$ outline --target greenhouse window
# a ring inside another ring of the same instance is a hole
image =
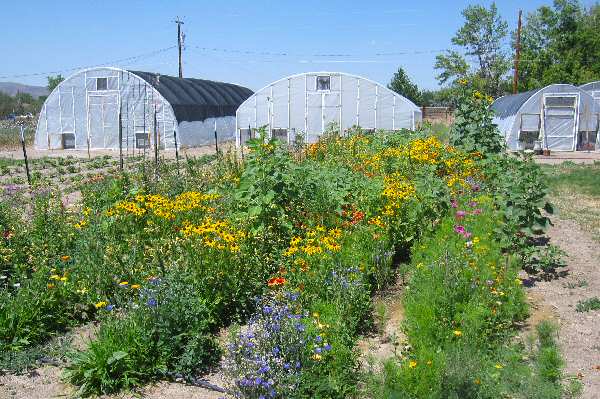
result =
[[[108,82],[107,78],[97,78],[96,81],[96,90],[100,91],[103,90],[107,90],[108,88]]]
[[[317,91],[321,91],[330,90],[330,76],[317,76],[316,83],[316,89]]]

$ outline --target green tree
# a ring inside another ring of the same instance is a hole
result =
[[[463,49],[465,57],[460,52],[452,50],[437,56],[435,68],[441,71],[437,78],[441,84],[450,82],[455,86],[459,80],[466,79],[470,81],[473,86],[487,94],[495,97],[504,94],[506,85],[505,78],[510,68],[511,63],[502,46],[502,41],[508,34],[508,23],[501,18],[495,3],[491,3],[489,9],[480,5],[471,5],[462,11],[465,22],[452,39],[453,44],[459,46]],[[465,56],[473,60],[473,65],[470,65]]]
[[[391,90],[407,98],[413,102],[418,105],[422,105],[421,93],[417,85],[412,82],[402,67],[399,67],[397,72],[394,75],[388,87]]]
[[[554,83],[570,83],[578,85],[594,80],[600,79],[600,5],[596,4],[587,9],[575,0],[555,0],[552,6],[543,6],[528,15],[524,24],[521,37],[521,56],[522,60],[519,70],[519,90],[525,90],[535,89]]]
[[[47,88],[49,92],[52,92],[63,80],[64,82],[64,77],[60,74],[59,74],[55,76],[48,76],[47,79]]]

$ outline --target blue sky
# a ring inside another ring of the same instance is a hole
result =
[[[434,66],[436,53],[451,46],[450,39],[463,22],[461,10],[469,4],[490,4],[490,1],[342,1],[338,0],[268,1],[224,1],[92,0],[22,1],[7,0],[2,3],[2,23],[0,27],[0,52],[3,56],[0,66],[0,80],[46,85],[45,72],[102,64],[167,48],[176,44],[176,26],[173,22],[177,15],[185,20],[186,48],[184,55],[184,76],[211,79],[241,84],[255,90],[287,75],[308,71],[341,71],[361,75],[386,84],[401,65],[421,88],[437,88]],[[116,66],[177,75],[177,50],[172,48],[156,54],[112,63]],[[526,13],[549,1],[532,0],[528,1],[507,0],[496,3],[512,30],[515,26],[519,7]],[[63,77],[75,71],[62,71]]]

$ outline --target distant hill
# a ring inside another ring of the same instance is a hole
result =
[[[19,92],[29,94],[34,97],[45,96],[49,94],[46,87],[38,86],[34,86],[17,83],[11,82],[0,82],[0,92],[2,92],[12,96]]]

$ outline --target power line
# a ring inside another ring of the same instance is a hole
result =
[[[115,60],[93,65],[81,66],[51,71],[33,73],[25,74],[20,74],[0,76],[0,79],[5,79],[18,78],[40,76],[45,76],[59,73],[72,71],[117,64],[125,62],[136,61],[144,58],[148,58],[175,48],[177,48],[177,45],[172,46],[137,55]]]
[[[347,53],[300,53],[278,52],[258,51],[223,48],[212,47],[190,46],[194,49],[205,51],[237,54],[261,56],[299,57],[328,57],[332,58],[372,56],[376,57],[387,56],[410,55],[427,54],[442,53],[448,50],[446,49],[434,50],[407,50],[392,52],[380,52],[369,54]]]

